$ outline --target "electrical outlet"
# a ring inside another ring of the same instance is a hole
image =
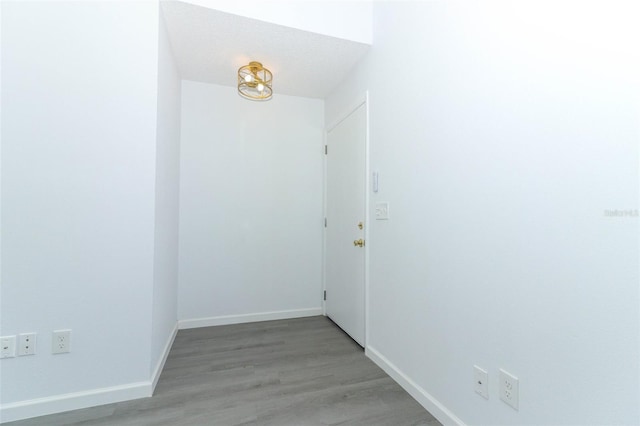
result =
[[[504,370],[500,369],[500,399],[509,405],[516,410],[518,410],[519,404],[519,379]]]
[[[36,346],[36,333],[24,333],[19,335],[18,352],[18,356],[33,355],[35,354]]]
[[[52,347],[52,353],[55,354],[66,353],[70,352],[70,345],[71,341],[70,337],[71,333],[71,330],[57,330],[53,332]]]
[[[6,358],[15,357],[15,350],[16,336],[4,336],[0,338],[0,358]]]
[[[375,219],[378,220],[388,220],[389,218],[389,203],[376,203],[375,208]]]
[[[476,393],[477,393],[486,399],[489,399],[488,386],[488,373],[484,370],[476,365],[474,365],[474,389]]]

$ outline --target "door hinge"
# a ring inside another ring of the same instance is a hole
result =
[[[327,219],[325,216],[324,221],[324,226],[326,229],[327,225]]]
[[[327,299],[326,290],[324,291],[324,295],[323,298],[324,296],[324,301],[328,300]]]
[[[326,156],[328,153],[328,147],[326,144],[324,148],[325,154]]]

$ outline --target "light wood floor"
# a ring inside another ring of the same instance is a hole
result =
[[[440,424],[397,384],[365,356],[362,349],[329,320],[322,316],[306,318],[183,330],[178,333],[153,397],[36,418],[7,424],[12,426],[59,425],[269,425],[277,426],[342,425],[436,426]]]

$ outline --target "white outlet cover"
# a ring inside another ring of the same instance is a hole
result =
[[[18,348],[18,356],[34,355],[36,348],[36,333],[24,333],[19,335]]]
[[[375,219],[378,220],[388,220],[389,218],[389,203],[376,203],[375,208]]]
[[[4,358],[8,358],[15,357],[16,337],[14,336],[4,336],[0,338],[0,359]]]
[[[70,340],[71,330],[57,330],[53,331],[52,346],[52,353],[55,354],[66,353],[70,352],[70,345],[71,341]]]
[[[476,393],[477,393],[486,399],[489,399],[488,384],[488,375],[487,371],[481,368],[474,364],[474,389]]]
[[[504,370],[500,369],[499,373],[500,387],[499,391],[501,400],[516,410],[520,409],[519,408],[519,379],[511,374]]]

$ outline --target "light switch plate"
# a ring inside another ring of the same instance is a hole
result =
[[[389,218],[389,203],[376,203],[375,208],[375,219],[378,220],[388,220]]]

